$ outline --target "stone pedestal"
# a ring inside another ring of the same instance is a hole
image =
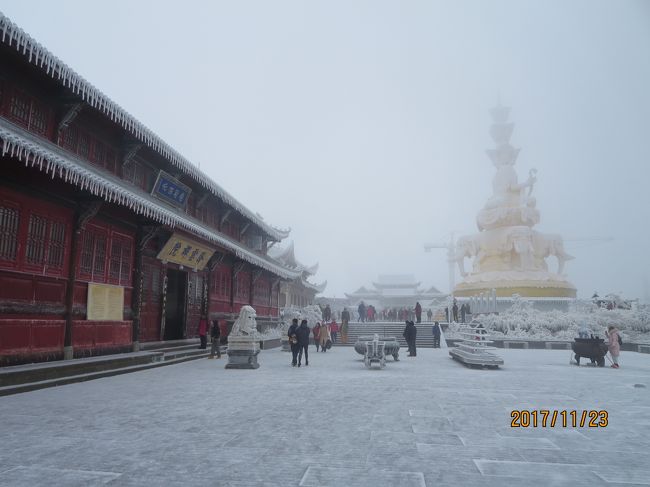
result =
[[[291,347],[289,342],[288,337],[284,336],[281,340],[282,351],[287,352],[291,352]]]
[[[227,369],[256,369],[260,367],[257,361],[257,356],[260,351],[259,342],[259,338],[252,336],[229,336],[228,341],[228,362],[225,367]]]

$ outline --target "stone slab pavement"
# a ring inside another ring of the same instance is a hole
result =
[[[420,349],[416,358],[403,357],[398,363],[388,359],[386,368],[367,370],[353,348],[335,348],[324,354],[311,349],[310,367],[291,368],[290,354],[276,349],[260,352],[258,370],[225,370],[225,360],[201,360],[124,375],[4,397],[0,397],[0,485],[15,486],[348,486],[508,486],[531,485],[610,486],[650,485],[650,354],[622,353],[620,369],[570,366],[568,350],[497,350],[506,362],[501,370],[471,370],[450,359],[445,349]],[[511,427],[511,410],[607,410],[607,427]]]

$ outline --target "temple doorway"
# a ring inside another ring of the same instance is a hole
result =
[[[164,340],[175,340],[184,338],[186,309],[187,285],[187,273],[182,271],[167,269],[167,286],[165,310],[165,319]]]

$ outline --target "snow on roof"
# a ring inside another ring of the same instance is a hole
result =
[[[414,275],[403,275],[379,275],[377,281],[372,283],[375,287],[379,288],[392,287],[390,288],[399,287],[418,287],[420,284],[420,282],[416,281]]]
[[[168,226],[185,230],[232,251],[240,258],[284,278],[294,279],[302,274],[298,271],[285,268],[265,256],[261,256],[244,248],[237,242],[217,232],[179,210],[166,206],[147,193],[136,187],[126,187],[123,181],[106,171],[91,165],[67,152],[51,142],[34,135],[4,119],[0,118],[0,140],[2,140],[2,156],[8,154],[24,162],[26,166],[36,167],[47,174],[60,178],[107,201],[127,207],[136,213]]]
[[[164,157],[185,174],[191,177],[205,188],[258,226],[270,237],[279,242],[290,234],[290,229],[282,230],[269,225],[257,214],[251,211],[197,167],[170,146],[152,131],[104,94],[97,88],[73,70],[4,15],[0,11],[0,29],[2,33],[0,41],[8,46],[12,46],[32,64],[40,68],[74,93],[91,106],[101,112],[112,121],[120,125],[139,140]]]

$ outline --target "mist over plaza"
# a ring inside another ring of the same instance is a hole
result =
[[[650,140],[647,136],[650,74],[650,7],[643,1],[613,2],[218,2],[114,2],[108,5],[67,2],[2,2],[0,9],[39,41],[272,225],[290,229],[298,260],[319,265],[316,281],[328,281],[323,296],[339,298],[375,281],[380,274],[411,274],[426,287],[449,291],[445,250],[424,253],[422,245],[476,232],[476,214],[490,196],[494,168],[485,151],[495,146],[488,133],[491,120],[488,112],[498,101],[511,108],[509,121],[515,124],[510,143],[521,150],[515,167],[522,181],[532,167],[538,170],[534,193],[541,216],[538,230],[564,236],[566,251],[576,258],[566,264],[566,272],[581,299],[612,292],[648,301],[650,196],[646,188],[649,179]]]

